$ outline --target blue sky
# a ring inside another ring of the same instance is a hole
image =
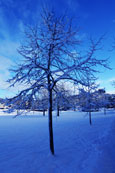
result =
[[[104,41],[103,42],[103,52],[96,55],[103,58],[107,58],[110,57],[110,65],[113,69],[111,71],[101,68],[100,69],[102,73],[98,74],[99,79],[100,87],[105,87],[107,92],[115,93],[115,89],[112,87],[111,82],[115,77],[115,50],[110,52],[113,42],[113,38],[115,35],[115,1],[113,0],[56,0],[47,0],[43,1],[37,0],[0,0],[0,97],[10,96],[14,93],[16,93],[19,89],[18,85],[16,88],[8,89],[8,85],[5,81],[10,77],[10,73],[8,70],[15,62],[19,61],[19,55],[17,52],[17,48],[19,47],[22,37],[22,33],[24,29],[24,24],[31,24],[37,21],[39,21],[39,17],[41,4],[44,4],[44,2],[53,6],[58,14],[63,14],[64,11],[67,10],[69,15],[75,17],[77,22],[76,25],[80,26],[80,38],[83,38],[85,40],[90,36],[97,38],[104,33],[107,33]]]

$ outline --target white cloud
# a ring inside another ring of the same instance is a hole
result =
[[[1,56],[0,57],[0,93],[5,93],[1,95],[5,95],[2,97],[9,97],[13,96],[17,93],[23,89],[27,88],[27,86],[17,84],[17,85],[14,86],[16,87],[8,87],[11,85],[7,82],[6,81],[10,78],[11,74],[9,70],[9,68],[10,68],[15,65],[15,63],[9,59],[5,57]]]
[[[5,79],[10,75],[9,68],[14,64],[13,61],[12,61],[9,59],[5,57],[1,56],[0,57],[0,75],[2,75],[1,78],[5,78]]]
[[[109,82],[111,82],[115,81],[115,77],[111,78],[110,77]]]
[[[19,43],[8,40],[2,40],[4,41],[0,41],[0,55],[4,56],[8,58],[12,58],[11,59],[17,56],[18,56],[17,49],[19,47]]]
[[[10,77],[10,73],[8,69],[12,66],[10,65],[13,65],[13,63],[10,59],[0,56],[0,89],[2,89],[2,90],[7,88],[8,87],[8,83],[5,81]]]
[[[113,78],[110,78],[102,80],[97,80],[97,84],[101,85],[98,87],[102,88],[106,88],[105,89],[107,93],[115,94],[115,89],[112,85],[112,81],[115,80],[114,76]]]

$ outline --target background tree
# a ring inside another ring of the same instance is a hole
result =
[[[92,124],[91,112],[96,111],[98,108],[97,101],[96,97],[97,98],[96,92],[98,85],[95,84],[95,82],[96,78],[90,78],[90,74],[85,75],[87,76],[86,78],[87,82],[87,86],[82,86],[82,89],[79,90],[80,104],[82,108],[82,111],[84,111],[88,113],[89,117],[89,122],[91,126]]]
[[[108,102],[108,100],[106,96],[106,92],[105,89],[99,89],[98,92],[98,99],[99,97],[98,101],[101,109],[102,107],[104,110],[104,114],[106,114],[106,109]]]
[[[36,106],[36,110],[41,111],[43,112],[43,116],[45,116],[45,113],[48,109],[48,93],[46,89],[42,89],[40,93],[39,91],[39,95],[36,99],[35,102]],[[37,104],[36,105],[36,103],[37,103]]]
[[[59,114],[60,110],[68,110],[68,109],[70,106],[69,95],[70,97],[70,92],[67,88],[66,90],[66,85],[63,84],[65,83],[61,83],[59,84],[54,87],[55,97],[54,102],[55,100],[54,107],[57,111],[55,112],[57,112],[57,116],[61,115]]]
[[[34,27],[30,27],[26,29],[25,36],[26,40],[18,50],[19,54],[23,56],[23,61],[18,65],[11,70],[14,75],[11,79],[8,80],[11,84],[12,87],[16,84],[26,84],[27,88],[23,90],[14,97],[9,100],[12,105],[19,100],[26,101],[30,100],[30,103],[34,99],[42,88],[45,88],[48,92],[48,105],[49,129],[50,149],[53,155],[54,153],[53,131],[52,122],[52,93],[53,89],[57,83],[61,80],[66,80],[73,81],[77,84],[79,83],[83,85],[87,85],[85,79],[85,74],[90,71],[90,75],[94,75],[94,73],[99,71],[96,68],[97,65],[102,65],[106,67],[106,60],[96,59],[95,52],[100,49],[99,45],[104,37],[99,38],[97,41],[90,39],[90,45],[89,49],[86,53],[82,55],[77,51],[79,50],[78,45],[80,44],[78,32],[78,28],[75,27],[76,24],[72,25],[72,20],[65,15],[60,17],[56,16],[54,12],[43,8],[39,25]]]

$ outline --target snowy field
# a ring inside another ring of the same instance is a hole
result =
[[[29,113],[24,116],[19,116],[15,118],[11,115],[9,116],[1,111],[0,115],[0,173],[115,173],[115,111],[108,111],[106,115],[104,115],[103,112],[92,113],[92,126],[89,125],[88,116],[84,113],[67,111],[69,112],[61,112],[60,117],[56,117],[54,112],[53,120],[55,152],[55,156],[51,156],[49,149],[48,124],[48,119],[47,114],[44,118],[40,112]]]

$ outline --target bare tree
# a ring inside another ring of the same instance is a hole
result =
[[[45,116],[45,113],[48,109],[48,93],[46,89],[42,89],[41,92],[39,90],[39,96],[36,98],[35,103],[35,105],[37,101],[36,110],[41,111],[43,112],[43,116]]]
[[[60,114],[60,110],[67,110],[68,106],[69,108],[70,102],[69,100],[70,92],[67,88],[66,90],[66,85],[63,84],[65,83],[61,83],[57,85],[56,85],[53,90],[54,90],[55,94],[55,100],[54,98],[55,102],[54,105],[56,109],[57,113],[57,116],[61,115]]]
[[[78,30],[72,24],[72,20],[65,16],[57,17],[54,12],[49,10],[43,9],[43,12],[41,16],[41,22],[38,26],[34,27],[30,27],[26,29],[25,36],[26,40],[19,49],[18,52],[24,57],[24,61],[12,69],[14,76],[8,80],[11,84],[12,87],[16,84],[26,84],[27,88],[22,90],[22,91],[10,100],[12,104],[17,100],[22,100],[24,101],[29,99],[30,101],[35,98],[39,91],[43,88],[47,89],[48,93],[48,107],[49,127],[49,131],[50,149],[53,155],[54,153],[53,131],[52,124],[52,92],[56,84],[61,80],[66,80],[73,81],[77,84],[79,83],[83,85],[87,85],[85,79],[85,74],[90,71],[90,74],[93,75],[97,71],[95,67],[98,65],[106,66],[106,60],[98,59],[94,56],[96,51],[99,50],[99,45],[103,38],[103,36],[96,41],[90,40],[91,44],[86,54],[82,55],[78,52],[78,46],[80,43],[78,35]]]
[[[86,78],[87,82],[87,86],[82,86],[82,89],[79,90],[80,99],[82,110],[83,111],[87,112],[89,116],[89,121],[90,125],[92,125],[92,121],[91,112],[96,111],[98,106],[97,107],[97,102],[96,100],[97,96],[96,92],[97,93],[96,91],[98,87],[98,85],[96,85],[95,80],[96,82],[96,78],[91,78],[89,73],[85,76],[87,76]]]
[[[99,97],[98,95],[99,99],[99,104],[102,109],[103,107],[104,113],[105,115],[106,113],[106,109],[108,104],[108,100],[106,96],[106,91],[103,87],[103,89],[99,89],[98,92]]]

